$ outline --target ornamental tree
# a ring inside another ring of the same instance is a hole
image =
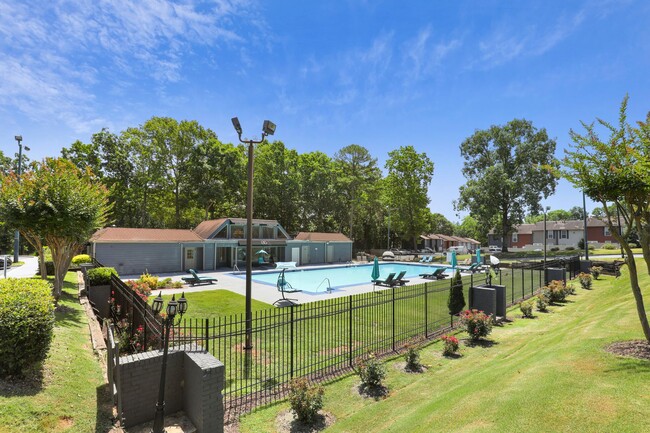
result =
[[[561,162],[561,169],[558,173],[578,188],[583,190],[591,199],[600,203],[612,236],[620,243],[628,257],[627,263],[630,274],[631,289],[635,299],[638,315],[646,340],[650,341],[650,329],[638,277],[638,271],[629,240],[629,233],[635,228],[641,244],[648,273],[650,273],[650,113],[644,122],[638,122],[635,128],[627,122],[626,112],[628,96],[623,99],[620,109],[618,126],[597,118],[597,125],[609,132],[609,137],[604,141],[600,139],[594,123],[588,124],[581,122],[586,132],[581,134],[571,130],[570,135],[573,142]],[[618,218],[620,213],[623,229],[619,233]]]
[[[73,257],[81,252],[94,232],[105,225],[109,209],[107,189],[99,183],[90,170],[80,171],[70,160],[47,158],[43,162],[33,164],[32,170],[23,173],[20,180],[13,172],[3,177],[0,189],[0,213],[10,226],[19,230],[22,236],[43,256],[43,245],[48,245],[51,251],[55,270],[53,294],[57,302],[61,295],[64,277]]]
[[[461,272],[457,270],[452,280],[451,284],[447,303],[450,315],[455,315],[462,311],[465,305],[465,302],[463,290],[463,285],[462,278],[460,273]]]
[[[534,214],[541,210],[540,201],[554,193],[557,181],[543,166],[554,165],[555,140],[549,138],[544,128],[539,130],[533,126],[531,122],[524,119],[515,119],[502,126],[494,125],[485,130],[478,130],[461,144],[460,149],[464,161],[463,174],[467,180],[466,184],[460,187],[460,198],[455,204],[456,210],[468,210],[481,227],[495,227],[495,232],[505,240],[512,232],[514,226],[522,223],[527,210]],[[507,252],[507,244],[503,241],[503,250]]]

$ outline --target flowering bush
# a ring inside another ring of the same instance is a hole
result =
[[[154,289],[158,287],[158,278],[159,277],[148,274],[148,272],[145,272],[145,273],[141,275],[138,281],[142,283],[147,285],[150,289]]]
[[[129,280],[125,282],[129,287],[132,290],[143,300],[146,302],[148,301],[148,298],[151,294],[151,287],[147,283],[137,280]]]
[[[467,310],[460,313],[460,322],[464,330],[468,333],[471,340],[475,341],[490,334],[492,327],[493,319],[491,315],[486,315],[485,312],[474,309],[472,310]]]
[[[371,388],[380,387],[382,381],[386,375],[386,368],[376,357],[374,353],[370,353],[368,357],[364,359],[358,359],[355,363],[355,369],[361,380],[363,386]]]
[[[323,398],[324,390],[322,386],[318,384],[310,384],[306,378],[295,378],[289,384],[289,402],[292,409],[295,413],[298,420],[304,423],[311,423],[315,418],[318,412],[323,407]]]
[[[445,335],[440,339],[444,342],[443,353],[444,356],[449,356],[453,354],[458,350],[459,346],[459,342],[458,338],[452,335]]]
[[[568,293],[568,291],[563,281],[557,280],[553,280],[546,286],[542,288],[541,293],[547,298],[549,303],[551,304],[564,301]]]
[[[592,277],[590,274],[582,272],[577,276],[583,289],[590,290],[592,285]]]
[[[598,280],[599,277],[602,272],[603,268],[600,266],[592,266],[590,269],[590,271],[594,279]]]
[[[406,343],[406,350],[404,354],[404,358],[406,362],[406,369],[412,371],[417,371],[421,368],[420,360],[420,356],[418,348],[414,343]]]
[[[548,303],[549,302],[547,297],[542,293],[540,293],[540,294],[537,298],[537,310],[542,312],[546,312],[547,311]]]
[[[519,304],[519,306],[521,311],[524,318],[532,318],[533,316],[532,311],[533,313],[533,302],[531,301],[524,301]]]

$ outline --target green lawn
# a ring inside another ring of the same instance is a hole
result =
[[[187,312],[183,317],[189,319],[202,319],[220,317],[236,314],[243,314],[245,311],[245,297],[227,290],[211,290],[207,291],[190,293],[185,294],[188,304],[188,308]],[[262,310],[272,308],[272,305],[252,299],[252,311]],[[163,295],[164,305],[171,299],[172,295]],[[180,298],[177,294],[176,299]],[[153,295],[157,295],[154,291]]]
[[[606,276],[595,282],[593,291],[578,290],[564,305],[551,307],[550,313],[537,313],[536,319],[518,319],[496,328],[490,338],[493,344],[482,347],[461,347],[462,358],[456,359],[442,358],[440,343],[431,344],[422,350],[422,360],[431,367],[426,373],[419,375],[402,373],[395,366],[401,357],[389,363],[387,382],[391,393],[387,399],[378,401],[360,398],[354,389],[359,379],[351,375],[333,382],[326,387],[324,409],[332,413],[338,421],[326,431],[356,432],[361,431],[387,432],[479,431],[502,432],[534,431],[557,432],[650,432],[650,362],[612,356],[603,350],[609,343],[622,340],[643,338],[628,281],[625,267],[619,280]],[[280,402],[241,418],[241,432],[273,432],[276,414],[289,406]],[[650,298],[650,279],[646,274],[641,281],[646,300]],[[520,312],[513,310],[510,317]]]
[[[67,276],[63,295],[60,301],[55,323],[54,336],[49,355],[44,365],[42,379],[36,379],[29,383],[10,383],[0,380],[0,432],[106,432],[110,426],[110,420],[112,403],[104,382],[99,362],[93,352],[89,336],[87,320],[83,308],[79,305],[77,296],[76,273],[69,272]]]

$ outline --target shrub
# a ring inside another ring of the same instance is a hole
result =
[[[598,279],[602,272],[603,268],[600,266],[592,266],[590,269],[590,271],[594,279],[598,280]]]
[[[552,252],[556,252],[560,250],[560,248],[558,247],[551,247],[550,250]]]
[[[145,272],[145,273],[141,275],[138,281],[146,285],[151,289],[154,289],[158,287],[158,278],[159,277],[148,274],[148,272]]]
[[[179,281],[175,281],[177,282],[172,282],[172,288],[183,288],[183,282]]]
[[[374,353],[370,353],[369,356],[364,359],[358,359],[355,364],[355,369],[361,380],[363,386],[371,388],[380,387],[386,375],[386,368],[376,357]]]
[[[486,315],[485,312],[474,309],[463,311],[460,315],[460,322],[463,328],[468,334],[471,340],[475,341],[490,334],[492,327],[492,315]]]
[[[458,350],[459,346],[459,342],[458,338],[452,335],[444,335],[441,339],[444,345],[443,350],[443,356],[449,356],[453,354]]]
[[[567,295],[567,290],[565,286],[563,281],[557,280],[553,280],[546,286],[542,288],[541,293],[547,298],[549,303],[552,304],[564,301]]]
[[[574,251],[575,249],[575,247],[573,246],[567,246],[565,249],[565,251]]]
[[[575,295],[576,293],[575,287],[573,284],[569,284],[565,286],[565,291],[567,295]]]
[[[537,298],[536,302],[537,306],[537,310],[542,312],[546,312],[547,310],[549,300],[548,299],[543,293],[540,293],[540,294]]]
[[[406,350],[404,354],[404,358],[406,362],[405,369],[412,371],[418,371],[421,367],[419,350],[417,346],[413,343],[406,343]]]
[[[46,261],[45,262],[46,274],[49,276],[54,276],[55,273],[54,262],[50,260]],[[39,261],[38,272],[40,275],[40,263]]]
[[[582,272],[577,276],[583,289],[590,290],[592,286],[592,277],[591,275],[587,273]]]
[[[457,270],[454,276],[449,290],[448,301],[447,301],[449,313],[450,315],[454,315],[460,312],[464,308],[465,304],[462,279],[460,272]]]
[[[318,384],[310,384],[306,378],[294,378],[289,384],[289,403],[297,418],[300,422],[307,423],[313,422],[318,412],[323,406],[323,400],[324,390],[322,386]]]
[[[148,284],[144,282],[137,280],[130,280],[126,282],[127,286],[132,290],[142,299],[147,302],[152,290]]]
[[[54,317],[54,302],[51,285],[45,280],[8,278],[0,281],[0,342],[0,377],[13,376],[22,376],[31,368],[36,366],[46,358],[53,337]]]
[[[80,254],[82,255],[77,255],[72,258],[71,263],[75,265],[79,265],[83,263],[92,263],[92,259],[89,255],[85,254]]]
[[[601,247],[604,249],[609,250],[613,250],[617,248],[614,244],[610,243],[606,243]]]
[[[111,267],[99,267],[97,268],[89,269],[87,273],[87,277],[89,281],[89,286],[109,285],[110,283],[111,275],[118,275],[116,270]]]
[[[593,245],[588,245],[588,250],[595,250],[595,246]]]
[[[524,318],[532,318],[533,316],[532,311],[533,313],[533,302],[531,301],[524,301],[519,304],[519,306],[521,311]]]
[[[172,281],[169,277],[162,280],[159,280],[158,279],[156,288],[162,289],[170,287],[172,287]]]

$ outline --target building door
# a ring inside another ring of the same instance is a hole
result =
[[[308,246],[302,246],[302,259],[301,264],[309,264],[310,262],[310,247]]]
[[[334,255],[334,245],[329,245],[329,243],[326,247],[326,262],[331,263],[335,262],[336,261]]]
[[[296,264],[301,264],[300,261],[300,248],[296,247],[295,247],[291,249],[291,260],[292,262],[296,262]]]
[[[196,257],[196,248],[186,248],[185,251],[185,270],[192,269],[196,269],[197,258]]]

